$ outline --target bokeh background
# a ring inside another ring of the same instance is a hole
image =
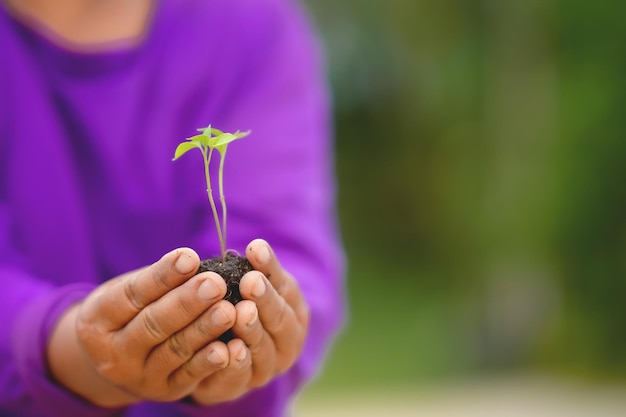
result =
[[[361,388],[419,386],[477,376],[523,373],[537,373],[602,382],[626,381],[626,28],[622,6],[616,1],[545,0],[307,0],[326,52],[335,102],[340,219],[349,262],[350,320],[320,377],[307,392],[317,395]]]

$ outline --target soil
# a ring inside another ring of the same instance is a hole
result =
[[[234,305],[242,300],[239,289],[239,283],[244,274],[252,270],[252,266],[248,260],[244,257],[230,253],[227,253],[224,261],[220,255],[209,259],[206,259],[201,262],[197,273],[212,271],[220,275],[226,281],[227,289],[224,299],[230,302]],[[219,337],[220,341],[227,342],[235,337],[231,329]]]

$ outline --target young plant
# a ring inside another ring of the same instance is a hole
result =
[[[208,271],[213,271],[219,274],[225,281],[227,289],[224,299],[236,304],[242,299],[239,289],[239,283],[244,274],[253,269],[247,258],[229,253],[226,248],[227,214],[223,183],[223,174],[224,162],[228,145],[235,140],[247,136],[250,132],[225,133],[210,126],[199,130],[200,134],[188,138],[177,146],[173,160],[176,160],[192,149],[199,149],[202,154],[208,196],[220,244],[221,256],[203,260],[198,269],[197,274]],[[216,150],[219,155],[218,186],[221,205],[221,222],[213,195],[212,181],[210,177],[210,165],[212,157]],[[218,338],[225,343],[235,337],[232,328]]]
[[[223,170],[228,144],[237,139],[242,138],[248,135],[250,131],[242,132],[238,131],[234,133],[226,133],[209,126],[205,128],[197,129],[201,133],[186,139],[186,141],[181,143],[177,146],[173,160],[176,160],[187,152],[192,149],[199,149],[203,155],[204,169],[208,197],[213,215],[220,244],[220,249],[222,260],[225,261],[226,257],[227,218],[227,210],[224,193],[223,184]],[[218,214],[218,210],[214,200],[209,168],[214,151],[217,151],[220,159],[219,163],[218,178],[219,197],[221,205],[221,222]]]

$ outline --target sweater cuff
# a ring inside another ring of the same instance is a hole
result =
[[[19,317],[13,330],[12,344],[17,369],[29,394],[30,407],[36,415],[98,417],[109,417],[121,415],[121,410],[105,409],[94,405],[75,395],[53,381],[49,373],[46,359],[48,341],[57,322],[70,306],[82,300],[96,287],[92,284],[73,284],[58,288],[46,294],[35,299],[25,306]]]

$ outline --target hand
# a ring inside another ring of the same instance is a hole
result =
[[[208,405],[236,399],[253,389],[264,385],[291,367],[301,353],[307,332],[309,319],[309,309],[295,279],[283,268],[267,243],[260,238],[249,243],[246,251],[247,257],[255,270],[245,274],[240,283],[240,291],[244,300],[236,305],[236,319],[233,330],[237,337],[226,345],[221,342],[220,351],[226,368],[213,373],[202,381],[192,393],[192,397],[197,403]]]
[[[79,305],[68,312],[61,320],[52,336],[48,352],[49,363],[53,376],[70,390],[98,405],[112,407],[128,404],[143,400],[170,401],[179,399],[190,394],[198,383],[226,365],[221,359],[225,356],[223,342],[212,342],[235,323],[236,313],[233,305],[223,299],[226,289],[224,281],[215,273],[207,272],[194,276],[200,262],[197,253],[183,247],[169,253],[151,266],[122,275],[100,286]]]

